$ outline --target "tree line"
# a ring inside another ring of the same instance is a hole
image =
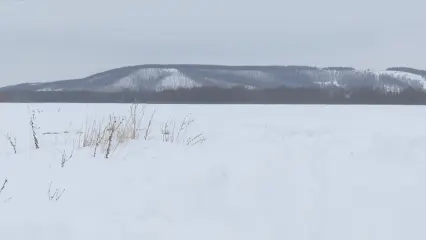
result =
[[[231,88],[229,89],[208,87],[202,88],[170,90],[159,92],[134,92],[130,91],[116,92],[63,91],[10,91],[0,92],[0,102],[4,102],[27,103],[31,102],[38,103],[130,103],[136,101],[142,103],[186,104],[383,104],[406,105],[421,105],[426,104],[426,92],[410,88],[404,90],[399,92],[389,92],[379,89],[362,88],[350,90],[350,91],[340,88],[289,88],[285,87],[270,89],[257,89]]]

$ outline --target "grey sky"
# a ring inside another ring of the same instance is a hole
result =
[[[399,65],[426,69],[426,0],[391,1],[387,0],[362,0],[354,1],[330,0],[300,0],[296,1],[280,0],[149,0],[0,0],[0,85],[39,81],[48,81],[81,77],[116,67],[148,63],[173,63],[286,65],[347,66],[378,69]]]

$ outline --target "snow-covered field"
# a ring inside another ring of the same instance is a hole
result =
[[[139,139],[123,142],[105,159],[106,145],[99,147],[94,158],[94,147],[80,147],[86,122],[107,118],[113,111],[117,116],[128,115],[130,105],[98,104],[0,104],[0,133],[9,134],[13,143],[16,136],[17,155],[5,136],[0,141],[0,189],[8,179],[0,193],[0,240],[20,239],[61,240],[203,239],[226,240],[246,239],[264,240],[281,239],[337,240],[348,239],[403,240],[426,239],[426,130],[425,126],[426,108],[403,106],[300,106],[150,105],[146,106]],[[161,129],[169,118],[179,122],[189,113],[194,120],[189,131],[179,135],[182,141],[165,142]],[[35,113],[34,124],[41,148],[35,150],[30,122],[33,109]],[[184,143],[190,138],[200,133],[206,137],[206,141],[192,146]],[[143,133],[154,110],[149,141],[144,139]],[[69,160],[61,167],[62,155]]]

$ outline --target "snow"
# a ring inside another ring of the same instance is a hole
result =
[[[384,90],[388,92],[398,93],[402,92],[403,89],[395,85],[385,84],[384,83],[383,88]]]
[[[171,75],[173,76],[168,76],[164,78],[157,84],[156,91],[160,91],[174,89],[185,88],[189,89],[194,88],[201,87],[202,85],[187,77],[183,75]]]
[[[349,73],[340,71],[332,70],[324,70],[320,71],[304,70],[306,71],[302,71],[302,73],[307,74],[310,78],[315,79],[313,83],[317,84],[322,87],[334,86],[337,87],[343,87],[340,83],[344,75],[351,74]]]
[[[422,89],[426,90],[426,80],[423,76],[411,73],[404,72],[400,71],[394,71],[387,70],[383,71],[379,71],[375,74],[380,75],[388,75],[392,76],[396,78],[402,82],[410,84],[412,82],[414,82],[420,85]]]
[[[9,181],[0,195],[0,239],[22,240],[35,239],[51,240],[168,239],[298,239],[314,240],[367,239],[406,240],[425,239],[426,195],[424,188],[426,184],[426,133],[423,129],[426,110],[422,107],[396,106],[381,106],[229,105],[147,105],[145,111],[147,117],[155,110],[151,140],[132,140],[118,147],[107,160],[101,154],[92,157],[93,148],[76,148],[72,158],[61,168],[61,156],[64,151],[69,155],[87,121],[104,117],[113,112],[118,116],[128,114],[129,105],[106,104],[1,104],[0,132],[16,137],[18,153],[14,154],[6,138],[0,139],[0,189],[5,177]],[[169,119],[180,120],[189,113],[196,120],[188,135],[202,133],[208,138],[204,143],[192,146],[176,143],[165,143],[161,140],[160,127]],[[39,127],[40,149],[34,150],[29,122],[31,110],[35,110],[36,123]],[[66,190],[58,201],[49,201],[48,192],[50,182],[53,189]],[[44,132],[65,132],[69,134],[40,134]],[[141,124],[146,127],[148,117]]]
[[[35,90],[38,91],[63,91],[63,89],[61,88],[56,89],[50,88],[43,88]]]
[[[202,85],[187,77],[181,72],[177,69],[171,68],[144,68],[138,70],[127,76],[117,80],[115,83],[107,87],[115,89],[138,89],[142,87],[152,89],[158,91],[174,89],[183,88],[190,88],[199,87]]]
[[[245,85],[244,88],[247,89],[252,90],[257,88],[254,86],[249,85]]]

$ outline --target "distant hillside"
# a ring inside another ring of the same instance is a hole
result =
[[[399,92],[405,89],[410,88],[426,91],[426,71],[401,67],[395,67],[380,71],[361,70],[350,67],[333,67],[321,68],[306,66],[231,66],[209,65],[164,65],[152,64],[126,67],[114,69],[79,79],[40,83],[27,83],[0,88],[0,91],[77,91],[100,92],[121,92],[125,91],[140,92],[159,92],[167,90],[202,88],[220,88],[227,89],[236,88],[255,89],[294,88],[310,88],[314,89],[335,87],[347,90],[356,89],[379,89],[389,92]]]

